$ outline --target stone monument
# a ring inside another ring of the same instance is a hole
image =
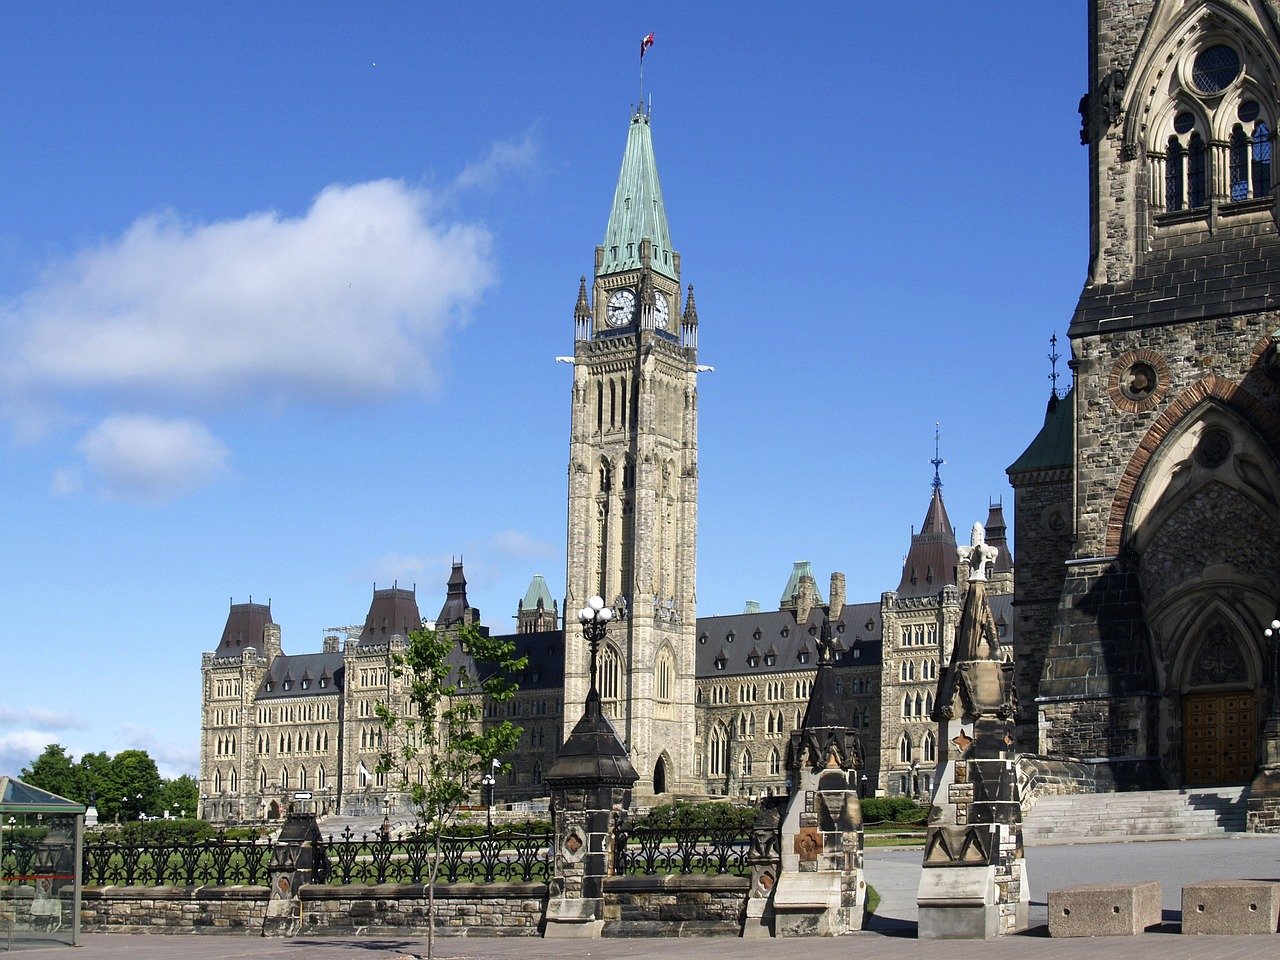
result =
[[[829,621],[824,619],[817,643],[819,660],[812,690],[800,730],[791,733],[786,760],[790,794],[780,830],[780,872],[773,887],[772,906],[775,936],[834,936],[861,929],[864,915],[866,888],[863,872],[863,826],[857,782],[865,761],[859,732],[846,724],[832,663],[834,644]],[[758,892],[753,875],[753,899]],[[761,888],[768,873],[761,873]]]
[[[614,872],[614,832],[629,808],[632,787],[639,777],[610,719],[602,711],[596,676],[598,647],[614,614],[597,596],[578,614],[590,649],[590,684],[583,715],[565,741],[545,778],[550,788],[553,829],[554,861],[545,918],[544,937],[599,937],[603,928],[604,879]]]
[[[1026,928],[1029,896],[1022,842],[1021,807],[1013,746],[1015,703],[1012,664],[1001,663],[998,637],[986,592],[986,566],[996,558],[997,549],[985,543],[983,525],[974,523],[970,546],[957,548],[960,562],[969,566],[968,584],[957,634],[948,666],[940,675],[933,719],[939,726],[940,755],[934,783],[918,899],[919,937],[923,939],[988,939]]]

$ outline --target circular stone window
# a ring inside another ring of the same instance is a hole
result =
[[[1175,132],[1181,135],[1185,135],[1195,128],[1195,119],[1192,113],[1184,111],[1180,113],[1174,118],[1173,125]]]
[[[1227,460],[1233,445],[1231,434],[1225,429],[1219,426],[1210,426],[1204,430],[1195,448],[1194,455],[1196,462],[1208,469],[1214,469],[1220,466]]]
[[[1204,49],[1196,56],[1192,66],[1192,80],[1196,88],[1206,94],[1215,94],[1221,92],[1237,78],[1241,69],[1241,63],[1238,53],[1231,47],[1224,44],[1216,44]]]
[[[1144,401],[1154,394],[1158,385],[1158,376],[1154,365],[1144,360],[1138,360],[1129,365],[1122,373],[1119,384],[1121,393],[1128,399],[1134,401]]]
[[[1161,355],[1145,348],[1124,354],[1112,366],[1108,384],[1108,391],[1116,407],[1127,412],[1135,413],[1153,409],[1166,392],[1171,381],[1168,365]]]
[[[1261,112],[1260,106],[1258,102],[1254,100],[1249,100],[1240,104],[1237,112],[1237,116],[1239,120],[1246,123],[1255,121],[1260,116]]]

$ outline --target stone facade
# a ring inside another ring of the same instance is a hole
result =
[[[1280,596],[1275,559],[1280,542],[1280,388],[1275,345],[1280,267],[1272,157],[1280,104],[1275,3],[1173,3],[1092,1],[1088,89],[1081,111],[1091,167],[1091,270],[1070,327],[1074,389],[1059,403],[1069,411],[1069,431],[1052,409],[1038,438],[1011,470],[1020,525],[1070,506],[1070,553],[1063,558],[1064,533],[1022,539],[1018,603],[1023,646],[1020,658],[1020,743],[1048,756],[1105,762],[1120,787],[1248,782],[1256,765],[1257,735],[1222,736],[1218,730],[1259,730],[1266,687],[1261,626],[1273,619]],[[1061,584],[1052,624],[1047,613],[1055,584]]]

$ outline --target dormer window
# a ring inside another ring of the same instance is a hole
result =
[[[726,641],[729,643],[733,643],[735,638],[735,634],[731,629],[726,636]]]
[[[760,657],[756,654],[751,654],[747,660],[748,666],[753,668],[758,667]]]
[[[776,659],[777,659],[775,654],[765,654],[765,662],[766,666],[774,666],[776,663]]]
[[[324,689],[327,685],[327,681],[324,677],[319,680],[319,687]]]
[[[282,690],[286,691],[290,690],[292,684],[290,680],[285,680],[282,684]]]
[[[265,688],[266,692],[271,692],[273,689],[273,684],[270,680],[265,683]]]
[[[309,680],[302,680],[301,683],[301,687],[304,691],[309,688],[310,682]]]
[[[798,662],[801,664],[807,664],[809,660],[809,654],[807,650],[802,650],[798,655]]]
[[[725,668],[727,662],[725,658],[721,657],[717,657],[714,662],[715,669],[722,672]]]

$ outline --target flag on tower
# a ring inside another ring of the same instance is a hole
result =
[[[650,33],[642,39],[640,51],[640,57],[642,61],[646,50],[654,44],[654,34]]]

